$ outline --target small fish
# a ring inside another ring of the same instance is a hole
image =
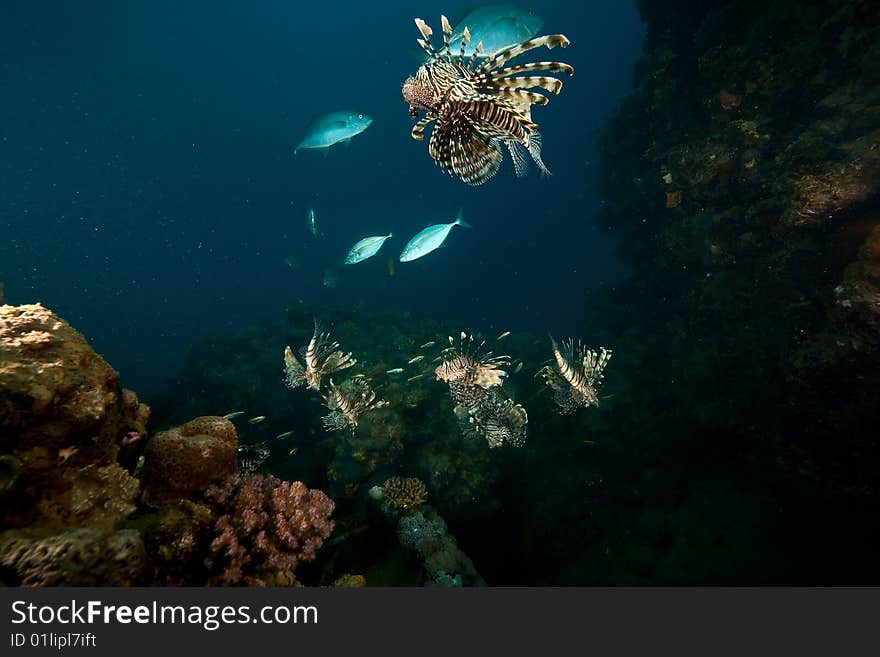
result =
[[[410,382],[423,378],[425,375],[425,373],[421,373],[419,374],[408,378],[407,381]]]
[[[501,340],[505,338],[511,334],[511,331],[505,331],[501,333],[501,334],[497,336],[496,340]]]
[[[338,143],[348,143],[351,138],[365,131],[371,124],[373,119],[366,114],[349,111],[340,111],[321,116],[310,125],[304,137],[292,151],[294,156],[301,150],[312,149],[324,149],[326,154],[331,146]]]
[[[432,360],[432,363],[438,363],[442,361],[442,356],[438,356]]]
[[[248,420],[248,424],[255,425],[261,423],[267,419],[267,416],[262,415],[260,416],[256,416]]]
[[[240,445],[237,450],[239,466],[239,474],[246,476],[254,474],[259,467],[268,459],[271,453],[265,441],[252,445]]]
[[[299,267],[299,262],[297,258],[292,255],[288,255],[284,260],[285,265],[292,269],[295,269]]]
[[[421,345],[420,348],[421,349],[429,348],[435,346],[436,342],[434,341],[430,341]]]
[[[513,371],[514,374],[518,373],[522,370],[523,366],[523,362],[521,361],[517,363]]]
[[[294,432],[292,431],[287,431],[276,436],[275,438],[279,440],[282,440],[288,438],[292,436]]]
[[[288,452],[288,456],[293,456],[296,454],[297,454],[299,447],[294,447]]]
[[[236,412],[231,412],[221,417],[225,418],[223,419],[231,420],[235,419],[245,414],[245,411],[234,411]]]
[[[447,224],[439,224],[428,226],[415,235],[407,244],[398,259],[402,262],[408,262],[422,257],[432,252],[442,246],[454,226],[471,227],[463,219],[460,210],[456,220]]]
[[[425,358],[425,356],[423,355],[419,355],[412,358],[408,361],[408,364],[414,364],[419,362]]]
[[[313,237],[318,238],[319,234],[315,210],[313,208],[309,208],[307,212],[307,222],[308,228]]]
[[[359,263],[375,255],[381,248],[386,241],[393,236],[390,232],[387,236],[373,236],[362,239],[352,246],[347,255],[344,262],[347,265]]]
[[[393,375],[395,375],[400,374],[404,372],[404,368],[394,368],[387,371],[386,374]]]

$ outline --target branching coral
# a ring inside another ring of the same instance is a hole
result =
[[[212,486],[206,493],[206,500],[218,515],[206,565],[212,573],[209,582],[215,585],[275,586],[292,584],[295,580],[293,573],[300,563],[314,560],[316,552],[333,530],[334,524],[330,517],[334,509],[334,502],[321,491],[308,489],[302,482],[283,482],[272,476],[256,475],[244,478],[236,475],[229,478],[220,486]]]
[[[424,504],[427,499],[427,491],[425,485],[420,479],[416,478],[393,477],[385,481],[382,487],[382,493],[381,497],[384,503],[391,507],[404,510],[413,508]]]

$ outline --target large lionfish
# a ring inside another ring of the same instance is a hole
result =
[[[358,424],[358,418],[363,413],[380,408],[388,403],[383,400],[376,400],[377,394],[372,389],[366,377],[360,375],[356,375],[338,386],[330,379],[327,392],[324,396],[324,404],[330,412],[321,419],[327,430],[340,430],[347,427],[354,431]]]
[[[539,88],[558,94],[562,87],[562,81],[554,77],[530,75],[536,71],[573,74],[574,68],[566,63],[543,61],[504,67],[510,60],[538,47],[567,47],[570,42],[564,35],[556,34],[534,38],[520,44],[506,47],[486,57],[482,55],[482,41],[468,57],[465,53],[470,37],[469,29],[464,28],[458,55],[453,54],[450,47],[451,25],[445,16],[441,16],[443,44],[436,50],[431,43],[432,29],[421,19],[414,20],[423,38],[417,41],[428,54],[428,61],[403,83],[402,92],[412,118],[418,118],[419,109],[428,113],[412,129],[412,138],[421,142],[427,125],[436,120],[429,143],[429,154],[441,168],[470,185],[482,185],[497,173],[503,160],[502,144],[508,147],[518,176],[524,175],[530,156],[542,173],[549,173],[541,158],[541,137],[531,116],[531,104],[548,104],[548,97],[530,89]]]
[[[345,353],[339,349],[339,343],[331,340],[329,332],[323,330],[319,321],[315,319],[315,326],[312,338],[307,346],[301,350],[302,362],[288,345],[284,352],[285,383],[293,389],[305,384],[309,389],[320,390],[323,376],[354,366],[356,362],[351,353]]]
[[[554,392],[554,399],[560,408],[560,413],[566,414],[581,406],[598,406],[599,402],[596,390],[604,378],[603,372],[612,355],[612,351],[601,347],[599,352],[583,347],[579,341],[575,343],[573,339],[563,340],[561,346],[551,336],[551,343],[556,367],[545,365],[538,373]]]

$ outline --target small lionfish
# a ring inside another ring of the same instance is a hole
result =
[[[509,356],[494,356],[492,352],[483,352],[485,341],[475,346],[473,335],[468,336],[465,332],[461,332],[458,347],[450,347],[441,354],[442,361],[435,369],[435,378],[447,383],[452,398],[455,404],[470,408],[485,396],[487,390],[503,384],[507,373],[501,368],[509,364]]]
[[[365,377],[358,376],[350,378],[338,386],[330,379],[327,392],[324,396],[324,404],[330,412],[321,419],[327,430],[340,430],[349,426],[353,432],[358,424],[358,419],[361,414],[381,407],[388,403],[383,400],[376,400],[377,394],[373,391]]]
[[[493,388],[486,396],[475,405],[467,410],[469,427],[467,427],[468,433],[472,432],[484,437],[491,449],[506,444],[517,446],[525,445],[528,416],[524,407],[516,403],[502,392],[501,388]]]
[[[596,390],[604,378],[603,371],[612,356],[612,351],[602,347],[598,352],[585,348],[578,340],[577,344],[571,339],[561,341],[561,348],[551,336],[551,343],[556,366],[546,365],[537,373],[542,376],[547,384],[554,392],[554,399],[560,408],[560,413],[566,414],[581,406],[598,406],[599,402]]]
[[[563,82],[555,77],[530,75],[535,71],[573,74],[573,66],[559,62],[543,61],[504,67],[509,61],[538,47],[567,47],[570,42],[564,35],[558,34],[529,39],[518,45],[505,47],[482,59],[483,43],[479,42],[470,55],[466,57],[466,48],[472,38],[468,28],[463,27],[457,56],[453,55],[450,44],[453,29],[446,17],[441,15],[443,42],[436,50],[430,41],[433,31],[422,19],[414,19],[423,38],[416,41],[428,55],[428,61],[403,83],[403,100],[409,104],[409,114],[415,120],[423,109],[427,114],[416,123],[411,133],[413,140],[422,141],[428,125],[436,121],[428,146],[429,154],[440,167],[470,185],[482,185],[496,174],[503,160],[502,144],[508,148],[518,177],[524,175],[530,157],[542,173],[549,173],[541,158],[541,139],[538,126],[531,118],[531,106],[548,104],[547,96],[529,89],[541,89],[558,94],[563,86]]]
[[[289,387],[295,388],[305,384],[309,389],[320,390],[323,376],[354,366],[357,361],[353,358],[351,353],[345,353],[339,349],[339,343],[330,339],[330,334],[322,329],[319,321],[315,318],[315,326],[313,335],[308,345],[301,350],[302,361],[295,355],[289,346],[285,347],[284,355],[285,381]]]

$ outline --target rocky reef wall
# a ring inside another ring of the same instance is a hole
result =
[[[880,469],[874,428],[880,420],[880,298],[878,294],[880,250],[880,5],[857,1],[799,2],[643,0],[638,4],[648,27],[644,59],[637,71],[635,88],[604,131],[601,188],[606,201],[600,220],[605,229],[623,236],[623,255],[636,272],[628,285],[596,308],[592,333],[626,336],[626,350],[641,362],[642,377],[630,385],[647,390],[655,422],[645,422],[645,430],[656,429],[669,403],[690,408],[684,432],[712,441],[727,433],[750,455],[763,447],[786,472],[810,479],[827,493],[877,503]]]

